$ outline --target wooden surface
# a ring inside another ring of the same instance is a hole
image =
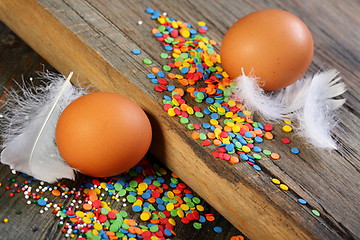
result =
[[[360,237],[359,176],[359,86],[359,58],[360,54],[359,33],[360,20],[357,16],[360,9],[359,1],[274,1],[270,2],[264,1],[157,1],[99,1],[91,0],[65,1],[22,1],[0,0],[0,18],[53,66],[64,74],[74,70],[83,84],[92,83],[98,90],[118,92],[135,100],[151,117],[155,135],[151,151],[224,216],[251,239],[355,239]],[[189,132],[174,119],[161,110],[161,94],[155,93],[146,78],[149,68],[142,63],[142,58],[151,58],[157,67],[165,63],[158,57],[163,48],[151,35],[150,30],[158,25],[143,11],[147,7],[167,13],[172,17],[195,24],[200,20],[207,22],[209,29],[207,36],[220,43],[225,32],[238,18],[255,10],[266,8],[281,8],[292,12],[303,20],[309,27],[315,39],[315,54],[310,73],[329,67],[338,68],[349,89],[344,95],[348,102],[339,112],[340,122],[334,133],[341,147],[338,151],[328,152],[307,147],[302,140],[293,135],[280,132],[281,125],[276,125],[274,132],[276,140],[264,143],[262,147],[281,154],[281,160],[275,161],[264,159],[259,162],[264,171],[256,172],[244,162],[234,166],[211,157],[211,149],[202,148],[198,141],[191,140]],[[289,186],[291,191],[282,191],[270,182],[270,177],[276,177]],[[290,137],[293,141],[290,146],[279,143],[283,136]],[[299,155],[290,154],[289,149],[292,145],[302,150]],[[141,56],[134,56],[129,52],[134,48],[140,48],[143,52]],[[309,204],[305,206],[295,203],[298,197],[304,198]],[[315,208],[322,214],[318,218],[310,212]],[[138,20],[143,20],[143,25],[137,25]]]
[[[0,230],[1,234],[0,239],[12,240],[27,239],[65,239],[65,233],[61,232],[62,227],[58,225],[60,221],[51,210],[42,214],[40,213],[41,207],[36,204],[28,205],[23,193],[17,193],[12,198],[9,194],[15,189],[13,180],[20,184],[27,180],[31,180],[31,178],[26,178],[19,173],[13,174],[7,165],[0,164]],[[36,72],[45,70],[56,71],[42,58],[28,46],[9,29],[4,24],[0,22],[0,93],[1,99],[5,99],[5,93],[6,89],[17,88],[17,83],[22,84],[23,79],[27,82],[30,77],[37,78]],[[203,224],[202,230],[195,230],[192,225],[186,225],[178,222],[176,229],[177,236],[171,239],[186,239],[188,238],[202,240],[208,237],[219,240],[226,239],[230,239],[231,236],[242,235],[239,231],[206,202],[202,200],[202,204],[205,209],[204,213],[214,214],[215,221]],[[69,188],[75,188],[81,185],[82,181],[91,180],[91,177],[79,177],[76,182],[68,181],[64,181]],[[67,200],[54,197],[50,194],[45,195],[51,200],[55,200],[59,203],[65,203],[74,199],[72,198]],[[136,221],[141,222],[140,218],[133,213],[130,206],[121,209],[127,211]],[[216,226],[222,227],[223,231],[220,235],[212,230]],[[40,181],[35,181],[30,185],[34,190],[40,186]],[[148,161],[159,162],[150,156]],[[9,219],[9,223],[2,223],[5,218]],[[11,186],[11,190],[5,190],[6,186]],[[56,183],[49,186],[56,186]],[[166,178],[167,182],[171,181]],[[22,212],[19,215],[18,211]]]

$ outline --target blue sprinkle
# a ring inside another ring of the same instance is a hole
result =
[[[222,232],[222,228],[220,227],[214,227],[214,231],[217,233],[221,233]]]
[[[167,237],[172,236],[172,232],[170,231],[171,230],[166,228],[164,231],[165,236],[169,236]]]
[[[213,98],[209,97],[207,99],[206,97],[206,102],[210,104],[214,103],[215,100]]]
[[[173,85],[169,85],[167,89],[169,91],[173,91],[176,87]]]
[[[253,151],[259,153],[257,152],[262,152],[262,149],[260,147],[256,146],[254,146],[253,150],[252,148]]]
[[[308,203],[303,199],[299,198],[298,201],[299,203],[304,205]]]
[[[151,196],[151,194],[146,192],[142,194],[142,198],[145,199],[149,199]]]
[[[206,222],[206,218],[205,217],[201,215],[199,219],[200,224],[201,223],[205,223]]]
[[[46,206],[47,202],[43,199],[39,198],[41,199],[38,199],[37,204],[38,202],[38,205],[42,206]]]
[[[158,205],[158,210],[163,211],[166,209],[165,205],[161,204]]]
[[[157,73],[158,77],[162,78],[165,77],[165,73],[161,71],[160,71]]]
[[[155,11],[151,8],[146,8],[145,11],[146,13],[151,14]]]
[[[204,123],[202,124],[203,128],[208,129],[212,126],[208,123]]]
[[[134,205],[132,208],[132,209],[134,212],[138,212],[142,211],[142,207],[138,205]]]
[[[220,114],[215,113],[211,113],[210,117],[213,119],[217,119],[216,120],[220,118],[219,115]]]
[[[188,73],[189,69],[189,67],[182,67],[180,71],[182,72],[180,73],[185,73],[183,74]]]
[[[260,143],[264,142],[263,141],[263,138],[262,138],[258,136],[257,136],[254,138],[255,142]]]
[[[246,138],[252,138],[252,136],[253,136],[251,132],[247,132],[244,134]]]
[[[256,169],[254,170],[261,171],[261,167],[255,164],[254,163],[253,168]]]
[[[133,54],[137,55],[141,54],[141,50],[139,49],[133,49],[132,52]]]
[[[157,77],[155,75],[150,73],[151,74],[147,74],[147,76],[148,78],[153,79]]]
[[[241,159],[245,161],[249,160],[248,155],[246,154],[240,154]]]
[[[172,51],[172,49],[173,49],[171,45],[166,45],[165,44],[164,49],[168,51]]]
[[[294,147],[292,148],[291,149],[291,153],[295,154],[299,154],[299,152],[300,152],[298,148]]]
[[[155,35],[153,36],[158,37],[162,37],[163,34],[159,32],[157,32],[153,34]]]

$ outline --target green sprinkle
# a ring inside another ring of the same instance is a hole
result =
[[[150,227],[150,231],[153,232],[158,232],[159,229],[158,225],[153,225]]]
[[[181,117],[180,119],[180,123],[184,124],[188,124],[189,123],[189,119],[185,117]]]
[[[316,210],[314,209],[310,211],[316,216],[319,217],[320,216],[320,212],[316,211],[318,210]]]
[[[271,155],[272,152],[268,150],[263,150],[263,153],[267,156]]]
[[[200,140],[206,140],[207,138],[206,134],[202,133],[200,133],[199,136]]]
[[[198,230],[202,228],[202,224],[198,222],[194,222],[193,225],[194,228]]]
[[[261,155],[257,154],[253,154],[253,157],[258,160],[262,158]]]
[[[144,64],[148,65],[152,64],[152,61],[149,59],[144,59],[143,62]]]
[[[203,118],[204,116],[202,112],[195,112],[195,116],[199,118]]]
[[[129,203],[134,203],[136,201],[136,197],[132,195],[129,195],[126,197]]]
[[[165,71],[167,71],[167,72],[171,70],[171,67],[168,65],[163,65],[162,69]]]
[[[194,130],[195,129],[193,124],[188,124],[187,127],[189,130]]]
[[[160,56],[161,58],[166,59],[167,59],[169,55],[166,53],[161,53]]]

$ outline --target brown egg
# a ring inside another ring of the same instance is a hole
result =
[[[97,92],[82,96],[71,103],[62,113],[59,118],[56,128],[56,141],[60,154],[69,165],[78,170],[84,174],[96,177],[107,177],[119,174],[129,169],[137,164],[144,156],[148,150],[151,142],[152,134],[150,122],[143,110],[135,103],[131,100],[123,96],[113,93],[101,92]]]
[[[307,26],[296,16],[286,11],[275,9],[267,9],[254,12],[245,16],[239,20],[229,29],[224,38],[221,45],[220,54],[223,68],[232,79],[242,75],[242,67],[246,75],[252,75],[258,77],[258,83],[264,90],[269,91],[281,89],[295,82],[305,73],[312,61],[314,46],[312,35]]]

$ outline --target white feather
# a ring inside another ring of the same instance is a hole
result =
[[[51,183],[63,178],[75,179],[74,170],[60,157],[55,141],[55,129],[58,118],[63,109],[71,102],[85,93],[84,90],[76,88],[70,83],[71,73],[67,79],[61,75],[46,72],[42,77],[48,80],[41,86],[20,86],[20,94],[13,89],[8,93],[6,99],[3,103],[3,111],[0,121],[1,132],[0,134],[3,140],[3,150],[1,154],[1,162],[8,165],[15,170],[23,172],[41,180]]]
[[[345,92],[345,85],[337,75],[338,75],[338,72],[334,70],[328,70],[314,75],[308,88],[306,96],[303,99],[303,106],[302,110],[296,111],[295,115],[299,123],[299,135],[307,139],[310,144],[317,147],[330,150],[337,148],[335,140],[331,136],[331,130],[337,125],[334,110],[340,107],[345,101],[345,99],[332,99],[335,97]]]
[[[265,92],[257,83],[255,77],[250,77],[243,75],[234,80],[236,84],[233,90],[234,98],[243,102],[245,108],[259,113],[267,120],[277,120],[285,118],[296,118],[299,123],[298,134],[307,139],[310,144],[317,147],[327,149],[336,149],[336,143],[331,137],[331,130],[336,124],[334,111],[345,103],[345,99],[332,99],[345,92],[345,85],[338,76],[338,72],[334,69],[318,73],[313,76],[307,76],[299,80],[293,84],[279,91],[271,93]]]
[[[285,111],[284,105],[279,100],[276,94],[267,93],[259,86],[257,82],[257,78],[253,76],[245,76],[244,71],[242,75],[235,79],[235,85],[232,90],[234,99],[240,101],[244,104],[245,108],[251,111],[255,111],[259,113],[267,120],[277,120],[283,118],[283,114]]]

